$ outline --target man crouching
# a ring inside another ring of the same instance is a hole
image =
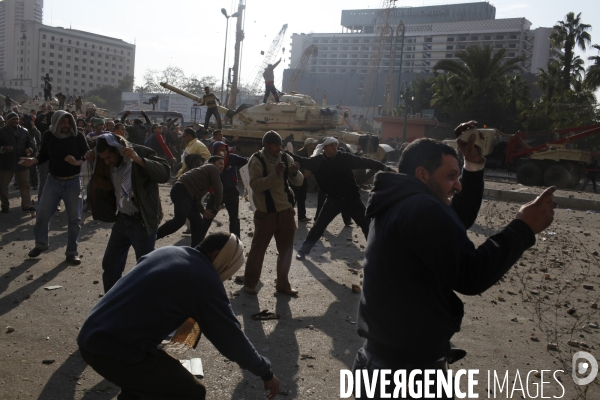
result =
[[[145,398],[160,399],[205,399],[206,393],[204,385],[183,367],[179,361],[156,347],[190,317],[195,320],[208,340],[226,357],[263,379],[265,390],[269,390],[269,400],[279,393],[279,380],[274,376],[268,359],[258,354],[254,347],[242,331],[240,325],[233,312],[222,282],[228,279],[244,264],[243,245],[236,236],[224,233],[216,233],[210,235],[196,247],[163,247],[141,258],[136,266],[113,286],[93,309],[82,327],[77,340],[82,357],[98,373],[121,388],[118,400]]]

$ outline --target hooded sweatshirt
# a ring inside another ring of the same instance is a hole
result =
[[[89,149],[87,142],[84,136],[76,130],[76,125],[74,117],[70,113],[60,110],[55,112],[52,116],[50,129],[45,132],[42,137],[42,144],[37,158],[39,165],[49,160],[49,173],[57,177],[70,177],[80,174],[80,166],[72,165],[64,160],[69,155],[73,156],[77,161],[83,159],[85,154]],[[64,118],[69,118],[71,121],[71,130],[66,133],[60,132],[60,121]]]
[[[463,315],[463,304],[455,292],[465,295],[476,295],[482,293],[497,282],[535,241],[535,236],[527,224],[519,220],[514,220],[476,249],[465,231],[475,222],[481,204],[483,192],[483,171],[471,172],[465,170],[461,178],[463,190],[455,195],[450,206],[433,196],[425,184],[414,177],[402,174],[377,173],[367,207],[366,215],[372,219],[365,252],[363,289],[357,327],[359,335],[367,339],[365,348],[380,358],[394,362],[431,362],[446,356],[451,338],[460,328]]]
[[[212,144],[212,155],[221,155],[220,152],[224,151],[224,165],[225,167],[220,176],[223,187],[223,192],[225,193],[235,190],[237,193],[237,172],[238,168],[242,167],[248,163],[248,159],[229,152],[229,146],[223,142],[217,141]]]

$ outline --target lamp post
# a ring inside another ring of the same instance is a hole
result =
[[[400,22],[397,29],[397,35],[401,33],[401,42],[400,63],[398,81],[398,89],[396,99],[396,104],[398,104],[401,90],[402,80],[403,55],[404,51],[405,28],[405,26],[401,20]]]
[[[225,38],[224,55],[223,70],[222,75],[221,96],[220,98],[223,99],[224,87],[224,78],[226,59],[227,44],[228,26],[228,22],[230,17],[227,13],[226,9],[222,7],[221,12],[226,18],[226,34]]]
[[[407,97],[408,89],[412,87],[412,80],[410,84],[409,85],[406,80],[401,82],[398,89],[398,93],[400,93],[403,85],[405,86],[405,90],[403,95],[399,95],[404,98],[404,110],[403,133],[403,142],[404,144],[407,140],[407,135],[406,137],[407,129],[407,120],[408,116],[407,111],[407,107],[411,107],[411,114],[412,112],[412,107],[408,106],[407,103]],[[411,100],[414,100],[414,96],[415,95],[411,96]]]

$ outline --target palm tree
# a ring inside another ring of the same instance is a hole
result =
[[[540,68],[540,72],[537,76],[536,86],[545,93],[547,100],[549,100],[553,98],[555,91],[559,88],[560,84],[560,65],[558,61],[550,61],[548,65],[546,70]]]
[[[441,60],[436,63],[434,70],[442,70],[453,74],[464,89],[469,91],[469,97],[476,98],[483,94],[492,95],[496,95],[503,85],[501,79],[503,76],[519,67],[518,63],[524,60],[519,57],[515,58],[511,58],[503,62],[507,50],[501,49],[494,53],[493,49],[488,46],[482,47],[474,46],[461,51],[457,51],[454,56],[463,62],[452,60]]]
[[[550,36],[551,43],[556,47],[564,48],[564,63],[562,73],[562,86],[563,90],[567,89],[571,82],[571,69],[573,68],[574,52],[575,46],[579,47],[582,51],[586,51],[586,46],[590,45],[591,41],[591,35],[586,31],[590,29],[592,25],[580,23],[581,12],[575,16],[574,12],[569,12],[565,17],[563,21],[557,21]]]
[[[591,61],[594,61],[594,63],[588,67],[587,72],[585,78],[585,85],[591,89],[591,90],[595,90],[600,87],[600,55],[595,55],[597,56],[592,56],[587,59]],[[600,45],[595,45],[591,46],[594,48],[600,52]]]

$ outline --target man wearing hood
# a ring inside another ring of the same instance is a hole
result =
[[[213,143],[212,151],[214,155],[223,157],[224,163],[224,168],[220,175],[220,177],[223,187],[223,202],[226,208],[229,216],[229,231],[240,238],[239,201],[239,192],[237,188],[237,170],[248,163],[248,159],[229,152],[229,146],[225,143],[218,141]],[[210,209],[220,208],[221,204],[215,204],[215,197],[211,192],[207,202],[207,208]],[[203,222],[203,231],[201,238],[207,233],[214,219],[205,219]]]
[[[331,137],[326,139],[323,143],[319,144],[310,158],[305,158],[288,152],[301,167],[309,170],[314,174],[320,189],[326,196],[322,208],[318,213],[316,222],[309,232],[297,254],[296,259],[303,260],[323,234],[326,228],[337,215],[345,211],[361,228],[366,239],[369,231],[370,219],[365,216],[365,208],[360,196],[360,190],[353,173],[353,169],[371,169],[381,171],[389,171],[393,170],[378,161],[353,155],[348,152],[338,152],[338,139]]]
[[[1,210],[4,214],[9,212],[9,185],[14,175],[21,195],[21,207],[23,211],[35,211],[35,208],[31,206],[30,183],[30,173],[28,168],[19,164],[20,157],[27,157],[35,152],[36,145],[34,140],[32,140],[27,130],[19,124],[19,117],[15,112],[11,112],[6,116],[7,124],[0,129],[0,192]]]
[[[49,247],[49,221],[56,211],[61,199],[63,200],[68,216],[68,225],[66,259],[70,264],[77,265],[81,263],[77,250],[81,225],[82,203],[82,187],[80,171],[84,156],[89,149],[85,137],[77,131],[75,120],[71,114],[60,110],[52,115],[51,128],[43,134],[41,148],[36,158],[21,158],[20,164],[27,167],[49,161],[49,174],[45,183],[43,195],[39,202],[39,207],[34,228],[35,242],[35,248],[30,251],[28,256],[33,258],[38,256]]]
[[[102,262],[103,274],[103,282],[105,293],[120,279],[125,267],[129,249],[133,246],[137,260],[154,250],[158,226],[162,218],[162,212],[158,184],[168,182],[170,175],[170,168],[164,159],[160,158],[149,148],[129,143],[123,138],[111,133],[105,133],[96,138],[95,154],[89,153],[86,158],[90,161],[95,161],[96,167],[91,178],[89,199],[93,217],[104,222],[114,222]]]
[[[146,140],[147,134],[152,128],[152,123],[147,115],[145,111],[141,111],[141,114],[145,121],[145,122],[137,118],[134,120],[133,125],[126,125],[127,136],[128,142],[140,145],[144,145]],[[131,113],[128,109],[121,118],[120,122],[124,124],[127,118]]]
[[[367,215],[372,221],[365,252],[363,290],[357,325],[358,334],[367,340],[356,356],[354,369],[366,369],[370,374],[379,369],[406,370],[407,375],[413,369],[446,371],[448,358],[452,362],[450,339],[459,330],[463,316],[463,303],[455,292],[465,295],[478,295],[494,285],[535,241],[535,235],[550,225],[556,204],[552,202],[552,193],[556,188],[550,188],[534,201],[521,207],[514,220],[498,233],[476,248],[467,235],[467,230],[475,222],[483,197],[485,159],[474,145],[476,137],[474,133],[468,142],[457,141],[465,159],[462,177],[455,149],[432,139],[420,139],[411,143],[404,151],[399,162],[399,174],[377,173],[367,208]],[[472,122],[459,125],[455,132],[457,137],[465,130],[474,127]]]
[[[158,347],[167,336],[177,330],[170,343],[187,349],[196,347],[198,336],[185,334],[184,326],[190,320],[223,356],[262,379],[270,400],[279,393],[279,382],[272,369],[269,360],[259,354],[244,333],[232,309],[222,282],[230,278],[244,264],[243,243],[233,234],[217,233],[209,236],[196,247],[183,247],[167,246],[156,250],[145,257],[108,292],[94,307],[81,328],[77,340],[82,358],[100,375],[121,388],[120,399],[206,399],[206,389],[203,383],[186,370],[181,362]],[[183,330],[183,341],[178,339]]]

